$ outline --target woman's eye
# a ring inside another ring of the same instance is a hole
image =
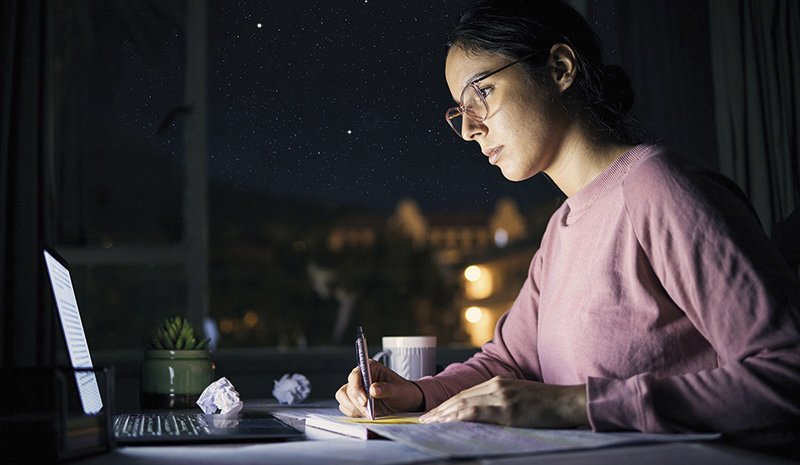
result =
[[[492,92],[493,88],[492,86],[488,86],[486,87],[480,88],[480,92],[481,94],[484,98],[486,97]]]

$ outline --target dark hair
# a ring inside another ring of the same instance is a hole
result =
[[[617,65],[607,66],[603,64],[601,42],[584,18],[572,7],[558,0],[482,0],[465,12],[452,32],[447,47],[457,46],[468,52],[498,54],[515,60],[536,52],[548,52],[553,44],[562,43],[569,45],[576,54],[576,79],[563,95],[564,107],[574,116],[579,118],[595,139],[610,140],[617,142],[638,143],[644,139],[644,130],[629,113],[634,101],[634,93],[626,72]],[[548,67],[542,58],[549,54],[538,53],[519,63],[534,82],[551,89],[548,83]]]

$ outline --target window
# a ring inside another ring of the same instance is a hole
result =
[[[49,106],[51,126],[50,192],[54,245],[75,267],[76,290],[92,345],[99,349],[137,349],[146,344],[149,330],[166,315],[183,314],[198,323],[207,318],[220,332],[220,347],[276,347],[285,349],[350,344],[355,324],[363,324],[369,335],[436,334],[442,345],[474,343],[459,300],[464,291],[459,265],[470,253],[492,254],[490,218],[499,198],[512,197],[524,213],[554,195],[545,182],[511,183],[487,166],[475,147],[455,141],[441,118],[451,99],[441,76],[444,37],[464,5],[392,3],[156,1],[118,2],[96,1],[51,3],[50,10]]]
[[[73,265],[77,295],[85,316],[84,323],[96,348],[140,348],[150,328],[166,314],[187,314],[190,269],[187,258],[196,252],[187,247],[187,156],[182,119],[187,110],[183,105],[186,88],[185,5],[175,2],[156,6],[141,2],[53,2],[49,7],[49,110],[52,138],[49,177],[54,244]]]

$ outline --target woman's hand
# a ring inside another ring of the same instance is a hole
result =
[[[567,386],[551,385],[533,381],[495,377],[485,382],[463,391],[444,402],[420,418],[423,423],[458,421],[472,421],[520,427],[556,428],[584,426],[589,424],[586,409],[586,400],[585,385]]]
[[[368,362],[373,383],[369,388],[371,395],[374,399],[375,412],[376,416],[398,412],[421,411],[424,405],[422,390],[414,383],[402,377],[378,362],[371,359]],[[348,376],[348,382],[337,391],[335,397],[339,404],[339,410],[344,414],[351,417],[366,417],[366,396],[361,380],[360,370],[356,366]]]

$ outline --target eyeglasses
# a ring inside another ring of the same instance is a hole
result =
[[[448,124],[459,137],[463,139],[462,130],[465,116],[478,123],[484,122],[487,118],[489,114],[489,108],[486,99],[486,92],[478,86],[481,81],[539,53],[540,52],[534,52],[503,66],[480,77],[468,83],[462,91],[460,98],[459,105],[451,108],[446,111],[445,117]]]

